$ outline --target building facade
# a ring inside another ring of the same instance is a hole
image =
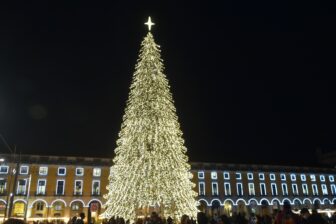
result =
[[[7,216],[25,218],[29,221],[46,220],[59,220],[68,221],[70,217],[82,212],[86,213],[86,217],[94,223],[99,221],[99,216],[104,210],[103,206],[105,202],[103,195],[107,193],[106,187],[108,183],[109,169],[112,164],[111,159],[101,158],[82,158],[78,157],[23,155],[14,159],[9,155],[0,155],[1,162],[0,167],[0,221],[4,221]],[[312,208],[318,208],[320,212],[325,212],[329,215],[335,211],[336,201],[336,194],[335,169],[331,168],[290,167],[278,166],[227,164],[202,163],[191,163],[195,189],[198,193],[199,209],[211,216],[215,216],[223,214],[231,215],[236,212],[260,212],[260,208],[278,211],[286,200],[292,204],[294,210],[298,210],[303,207]]]

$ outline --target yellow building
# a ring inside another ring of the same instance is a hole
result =
[[[103,195],[107,193],[106,187],[108,183],[109,169],[112,164],[111,158],[98,158],[62,156],[50,156],[24,155],[14,158],[6,154],[0,156],[3,161],[0,165],[0,222],[9,217],[25,218],[29,221],[44,220],[62,220],[66,222],[72,217],[82,212],[94,223],[99,221],[98,217],[104,211],[103,206],[105,201]],[[193,181],[196,185],[196,190],[199,194],[200,209],[209,215],[216,216],[223,214],[231,215],[235,212],[254,212],[258,213],[261,207],[271,210],[280,209],[286,200],[290,202],[295,210],[305,207],[310,208],[318,208],[320,212],[324,212],[330,214],[335,211],[336,200],[335,169],[329,168],[294,167],[255,165],[229,164],[199,163],[191,163],[193,176]]]
[[[4,162],[0,167],[0,216],[5,217],[12,216],[22,218],[26,217],[28,221],[46,219],[52,220],[60,219],[66,221],[71,217],[80,213],[85,212],[87,218],[94,220],[98,220],[98,215],[102,212],[103,196],[106,192],[109,170],[111,163],[111,159],[97,158],[85,158],[54,156],[46,156],[24,155],[8,164],[11,159],[10,155],[2,155]],[[11,209],[11,200],[13,203]]]

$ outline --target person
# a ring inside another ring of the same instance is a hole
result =
[[[77,216],[73,216],[68,222],[68,224],[75,224],[77,219]]]
[[[275,224],[299,224],[299,216],[295,214],[292,212],[290,202],[286,200],[283,205],[283,209],[277,216],[275,222]]]
[[[323,218],[317,211],[317,209],[313,209],[312,212],[312,213],[308,219],[308,223],[311,224],[327,224],[327,221],[323,219]]]
[[[10,218],[3,223],[5,224],[25,224],[25,222],[24,221],[19,219]]]
[[[332,224],[336,224],[336,212],[334,212],[332,216],[330,221],[331,223]]]
[[[167,219],[167,224],[173,224],[173,219],[169,216]]]
[[[85,215],[82,211],[80,214],[80,218],[77,218],[76,222],[74,223],[77,224],[84,224]]]
[[[257,217],[254,212],[252,212],[249,219],[248,224],[257,224],[258,220]]]
[[[185,215],[184,214],[181,218],[181,224],[188,224],[189,222],[189,216]]]
[[[309,224],[308,219],[310,217],[310,213],[308,209],[306,208],[302,208],[300,212],[300,224]]]
[[[229,219],[226,215],[221,215],[220,218],[222,224],[231,224],[231,223]]]
[[[258,217],[258,222],[256,223],[261,224],[272,224],[272,218],[270,214],[269,215],[269,210],[268,206],[262,206],[261,211],[261,217]]]
[[[152,212],[150,216],[149,223],[152,224],[162,224],[162,220],[156,212]]]
[[[247,224],[248,222],[248,221],[245,217],[245,213],[243,212],[239,212],[236,218],[236,223],[239,224]]]
[[[206,224],[208,223],[208,219],[205,213],[203,212],[198,212],[197,217],[197,223],[200,224]]]

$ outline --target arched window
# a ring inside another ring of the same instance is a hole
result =
[[[36,203],[36,211],[43,211],[44,207],[44,202],[39,201],[39,202]]]

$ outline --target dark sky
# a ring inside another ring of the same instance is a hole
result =
[[[16,144],[18,151],[31,154],[75,155],[112,157],[120,127],[128,91],[141,42],[147,31],[143,24],[149,14],[156,24],[152,30],[157,43],[162,46],[162,54],[166,68],[165,73],[169,79],[190,159],[196,161],[312,165],[316,163],[315,149],[320,148],[325,152],[336,148],[335,54],[336,50],[335,7],[324,2],[268,1],[263,2],[227,0],[221,5],[204,5],[204,1],[177,2],[167,1],[157,1],[142,3],[115,1],[98,2],[72,1],[60,2],[43,1],[33,4],[2,5],[0,11],[0,131],[11,145]],[[1,152],[8,152],[2,142],[0,148]]]

